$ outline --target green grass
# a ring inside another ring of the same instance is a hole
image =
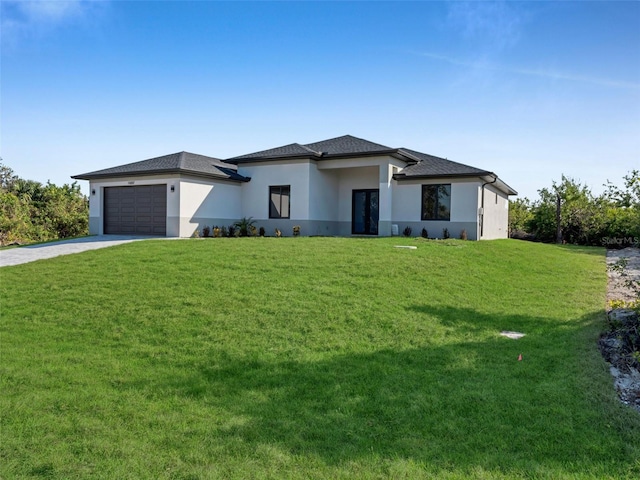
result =
[[[608,371],[596,348],[598,333],[603,330],[606,276],[603,249],[562,247],[513,241],[472,242],[407,239],[252,238],[139,242],[0,270],[1,327],[0,332],[0,478],[176,478],[403,478],[500,479],[527,478],[640,478],[640,415],[617,402]],[[502,329],[526,332],[524,339],[514,341],[498,335]],[[416,244],[417,250],[395,249],[396,244]]]

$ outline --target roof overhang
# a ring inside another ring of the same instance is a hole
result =
[[[196,171],[185,169],[159,169],[155,170],[150,170],[112,173],[96,174],[83,174],[71,176],[72,179],[83,180],[97,180],[111,178],[122,178],[136,176],[151,176],[168,174],[187,175],[210,179],[229,181],[239,183],[244,183],[250,181],[250,177],[242,176],[238,173],[239,178],[234,178],[230,176],[212,174],[204,172]]]
[[[477,178],[488,184],[492,184],[501,191],[509,195],[517,195],[518,193],[506,183],[500,179],[492,172],[485,171],[478,174],[444,174],[422,175],[412,175],[408,176],[401,173],[397,173],[393,175],[393,179],[397,181],[419,180],[432,179],[447,179],[460,178],[462,179]]]
[[[258,163],[274,161],[291,160],[313,160],[317,161],[333,159],[353,158],[364,157],[384,156],[385,155],[392,156],[407,162],[409,157],[398,152],[398,149],[389,149],[376,151],[332,154],[321,152],[317,154],[310,153],[308,154],[297,154],[281,155],[264,157],[236,158],[225,159],[225,163],[235,164]],[[410,163],[415,163],[416,159],[410,159]]]

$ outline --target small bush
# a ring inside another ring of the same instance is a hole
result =
[[[421,234],[422,238],[428,239],[428,230],[427,232],[426,228],[422,228]]]
[[[450,236],[449,232],[447,228],[444,228],[443,231],[443,239],[449,239],[450,237]]]
[[[200,238],[200,234],[198,229],[196,228],[191,237],[192,238]]]
[[[467,234],[466,229],[463,229],[460,234],[460,239],[463,240],[467,240]]]
[[[298,225],[297,225],[293,227],[293,236],[296,237],[300,235],[301,227]]]
[[[250,235],[254,226],[255,220],[251,217],[244,217],[234,224],[236,236],[246,237]]]
[[[403,231],[403,235],[406,237],[410,237],[412,233],[412,228],[410,226],[406,226]]]
[[[202,230],[202,236],[205,237],[210,237],[211,233],[211,230],[209,226],[204,226]]]
[[[223,225],[220,229],[220,236],[223,237],[227,237],[229,236],[227,228],[224,226]]]
[[[219,238],[221,235],[221,230],[219,227],[215,226],[214,225],[213,232],[213,237],[215,238]]]
[[[611,300],[607,301],[609,310],[620,309],[631,309],[636,311],[640,314],[640,300],[632,300],[628,301],[617,299],[615,300]]]
[[[236,228],[234,225],[230,225],[227,230],[228,234],[227,236],[230,237],[232,237],[236,236]]]
[[[266,233],[266,232],[264,227],[260,227],[259,230],[259,235],[260,237],[264,237]]]
[[[282,232],[277,228],[275,228],[275,235],[278,239],[279,238],[282,236]]]

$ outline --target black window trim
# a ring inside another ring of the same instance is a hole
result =
[[[268,204],[269,208],[268,217],[270,219],[290,219],[291,209],[291,185],[270,185],[268,191]],[[279,211],[282,212],[282,189],[287,187],[288,191],[288,197],[289,201],[288,208],[288,216],[272,216],[271,211],[271,207],[272,189],[277,189],[275,188],[279,189],[280,200]]]

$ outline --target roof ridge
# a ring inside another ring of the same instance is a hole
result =
[[[182,151],[178,153],[178,157],[177,168],[183,168],[186,161],[185,154],[188,152]]]
[[[342,139],[349,139],[364,142],[382,147],[387,150],[398,150],[395,148],[391,147],[375,142],[348,134],[343,135],[336,137],[309,143],[308,144],[304,144],[301,146],[308,148],[308,145],[311,145],[321,143],[327,143]]]
[[[304,144],[299,144],[297,143],[295,144],[310,152],[316,155],[322,155],[322,152],[314,150],[308,147]]]

